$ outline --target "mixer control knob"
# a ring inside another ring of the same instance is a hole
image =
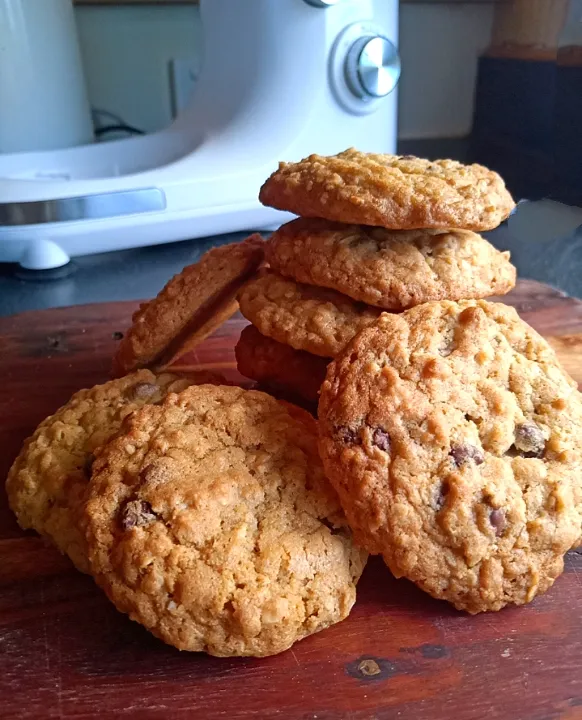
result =
[[[315,7],[322,8],[327,8],[331,6],[336,5],[340,0],[304,0],[309,4]]]
[[[348,52],[345,63],[345,74],[347,83],[353,93],[362,98],[379,98],[388,95],[396,86],[400,77],[401,67],[400,58],[397,50],[393,43],[385,37],[379,35],[362,37],[354,43]]]

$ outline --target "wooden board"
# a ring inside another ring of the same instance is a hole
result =
[[[281,718],[318,720],[388,718],[403,720],[517,720],[574,720],[582,717],[582,551],[568,554],[566,571],[551,591],[528,606],[470,618],[423,594],[407,581],[395,581],[377,558],[370,562],[359,586],[358,601],[348,621],[303,641],[281,656],[264,659],[218,659],[199,654],[181,653],[153,638],[142,628],[116,612],[92,582],[33,534],[19,531],[2,492],[0,499],[0,718],[169,718],[232,719]],[[116,343],[113,332],[125,329],[137,303],[116,303],[28,313],[0,320],[0,474],[4,476],[23,440],[39,422],[79,388],[105,380]],[[552,340],[571,373],[582,382],[582,303],[534,282],[522,281],[510,298],[526,319]],[[239,317],[230,321],[189,358],[192,363],[225,371],[232,378],[236,378],[232,348],[244,321]]]

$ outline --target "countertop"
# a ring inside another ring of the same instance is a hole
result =
[[[80,257],[76,258],[64,268],[54,271],[23,271],[15,264],[0,264],[0,316],[11,315],[22,311],[100,302],[145,299],[156,295],[169,279],[186,265],[196,262],[202,254],[212,247],[241,239],[249,233],[241,232],[207,238]]]
[[[76,258],[69,266],[55,273],[22,273],[16,265],[0,263],[0,316],[11,315],[22,311],[91,303],[150,298],[160,290],[172,275],[178,272],[186,265],[194,262],[210,247],[242,239],[247,233],[242,232],[182,242]],[[572,296],[582,297],[582,210],[547,201],[535,203],[521,203],[507,223],[484,235],[498,248],[510,251],[520,277],[538,280],[549,284]]]

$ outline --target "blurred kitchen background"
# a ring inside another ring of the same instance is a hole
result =
[[[505,176],[515,194],[527,198],[564,194],[582,198],[582,189],[551,187],[553,143],[582,121],[582,84],[562,93],[560,109],[556,105],[556,88],[561,75],[572,74],[572,59],[558,53],[560,44],[569,48],[580,42],[581,54],[576,72],[582,82],[582,23],[573,6],[572,21],[566,28],[569,0],[483,0],[429,1],[405,0],[400,3],[399,38],[402,73],[399,86],[398,137],[402,152],[476,160],[495,166]],[[95,117],[101,126],[111,126],[117,117],[133,127],[149,132],[164,128],[187,100],[199,72],[202,37],[199,9],[194,2],[126,3],[89,1],[77,3],[76,18],[90,104],[114,113],[115,118],[102,114]],[[576,138],[561,138],[567,155],[576,155],[576,148],[567,145]],[[577,155],[582,175],[582,148]],[[558,114],[570,116],[572,124]]]
[[[93,106],[113,111],[133,126],[151,132],[169,124],[180,97],[176,98],[175,66],[190,75],[194,85],[200,62],[198,50],[202,47],[202,31],[198,6],[192,2],[171,2],[118,4],[94,1],[90,3],[76,3],[76,17],[89,97]],[[478,59],[490,44],[495,12],[495,2],[473,2],[401,2],[400,7],[400,51],[403,69],[399,89],[399,137],[402,141],[441,138],[454,139],[467,138],[471,130]]]
[[[582,189],[582,0],[400,0],[397,24],[401,74],[398,89],[396,151],[433,158],[446,157],[485,164],[501,172],[517,200],[538,201],[521,203],[515,216],[489,237],[497,245],[510,248],[522,276],[546,280],[573,294],[582,294]],[[147,135],[167,128],[183,111],[198,86],[204,40],[200,9],[194,0],[74,0],[74,15],[81,82],[78,103],[86,106],[93,130],[100,145],[110,140]],[[23,308],[100,300],[146,297],[156,292],[170,275],[211,245],[233,237],[211,238],[208,231],[202,240],[82,257],[85,251],[77,249],[71,256],[81,255],[72,263],[55,261],[56,270],[42,275],[43,258],[22,263],[29,273],[15,263],[0,264],[0,315]],[[2,192],[0,183],[0,262],[2,258],[2,228],[20,224],[16,213],[2,215]],[[0,26],[3,7],[43,4],[46,0],[0,0]],[[39,285],[41,276],[54,281],[51,287]],[[561,247],[567,247],[567,261],[559,262]],[[280,109],[282,123],[290,109],[283,104]],[[0,58],[0,78],[9,71]],[[136,272],[130,277],[126,273],[129,266]],[[323,5],[327,0],[305,0]]]

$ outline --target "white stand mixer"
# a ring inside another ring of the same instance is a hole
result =
[[[59,150],[0,155],[0,261],[17,262],[30,269],[59,268],[75,256],[200,237],[232,231],[273,227],[290,216],[261,206],[256,198],[261,184],[281,160],[296,160],[311,153],[332,154],[353,145],[364,151],[394,152],[396,140],[396,87],[401,67],[396,49],[398,0],[200,0],[205,46],[202,72],[192,102],[169,128],[147,136]]]

